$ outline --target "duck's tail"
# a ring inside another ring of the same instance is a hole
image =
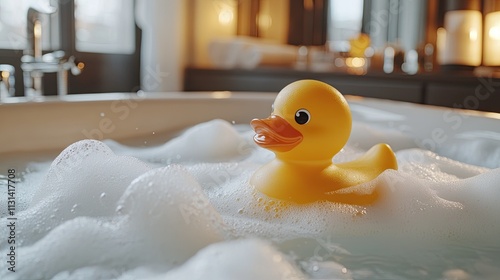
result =
[[[374,146],[368,150],[365,154],[353,161],[339,164],[344,168],[363,169],[369,169],[380,173],[387,169],[392,169],[397,170],[398,166],[396,157],[389,145],[384,143],[381,143]]]
[[[381,171],[388,169],[392,169],[397,170],[398,168],[397,160],[395,154],[389,145],[384,143],[381,143],[374,146],[367,151],[362,157],[366,157],[366,161],[371,162],[376,166],[380,167]]]
[[[363,155],[354,161],[336,164],[337,166],[349,172],[351,179],[351,186],[355,186],[372,180],[379,176],[384,170],[391,169],[397,170],[398,166],[396,156],[388,144],[377,144],[370,149]],[[345,204],[360,205],[369,205],[374,203],[380,198],[380,191],[377,184],[373,189],[371,193],[352,191],[342,191],[325,194],[325,199],[332,202],[336,202]]]
[[[363,155],[354,161],[342,163],[336,165],[346,170],[350,170],[351,174],[358,174],[354,178],[359,178],[357,183],[365,182],[374,179],[384,171],[388,169],[392,169],[397,170],[398,166],[396,157],[389,145],[383,143],[375,145],[371,148]]]

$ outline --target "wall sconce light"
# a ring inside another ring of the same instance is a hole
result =
[[[230,25],[233,21],[235,17],[236,8],[237,4],[234,0],[213,0],[213,4],[216,11],[218,20],[221,25]]]
[[[500,66],[500,0],[489,0],[484,2],[484,12],[485,16],[484,25],[484,34],[483,57],[483,65],[488,66]]]
[[[234,14],[233,10],[229,7],[223,7],[219,12],[219,23],[224,25],[229,24],[233,21],[234,15]]]
[[[260,30],[265,30],[270,28],[272,24],[272,20],[271,16],[267,14],[259,13],[259,15],[257,17],[257,24]]]

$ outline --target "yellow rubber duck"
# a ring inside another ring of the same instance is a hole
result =
[[[251,178],[250,183],[260,191],[270,197],[300,203],[308,203],[322,200],[357,205],[366,205],[374,203],[379,196],[379,192],[376,188],[372,190],[351,190],[347,188],[372,180],[387,169],[397,169],[397,161],[394,153],[387,144],[377,144],[359,158],[350,162],[334,164],[332,159],[345,145],[350,135],[352,123],[351,113],[348,104],[340,92],[333,87],[323,82],[312,80],[302,80],[291,83],[281,90],[275,99],[271,116],[265,119],[255,119],[251,121],[251,125],[255,131],[254,141],[260,146],[274,152],[277,157],[257,170]]]

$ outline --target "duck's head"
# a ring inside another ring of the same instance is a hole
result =
[[[274,102],[272,115],[265,119],[253,119],[251,124],[255,131],[254,141],[260,146],[273,151],[277,157],[285,161],[301,162],[316,161],[330,161],[333,156],[340,151],[347,141],[350,135],[352,122],[350,110],[346,101],[340,92],[333,87],[323,82],[312,80],[299,80],[288,85],[280,91]]]

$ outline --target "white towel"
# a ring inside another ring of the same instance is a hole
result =
[[[234,38],[216,39],[211,42],[208,47],[208,51],[210,59],[214,67],[221,68],[239,68],[252,69],[260,65],[277,66],[289,66],[296,62],[298,47],[290,45],[278,44],[261,39],[245,37],[236,37]]]

